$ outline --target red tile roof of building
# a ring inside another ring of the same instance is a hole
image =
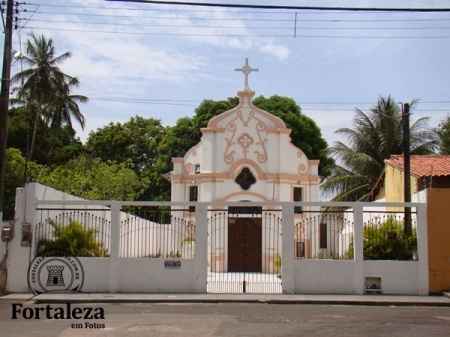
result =
[[[450,176],[450,155],[411,155],[411,174],[416,177],[431,176]],[[403,155],[392,155],[389,159],[385,160],[385,163],[403,170]]]

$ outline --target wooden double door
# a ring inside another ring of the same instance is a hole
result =
[[[228,220],[228,272],[244,272],[254,273],[262,271],[262,218],[242,217],[230,217]]]

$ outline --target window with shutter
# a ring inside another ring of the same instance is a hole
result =
[[[293,201],[295,202],[299,202],[303,201],[303,189],[300,187],[294,187],[293,192]],[[296,206],[294,210],[296,214],[298,214],[303,212],[303,210],[302,206]]]
[[[320,222],[320,249],[326,249],[327,247],[327,224],[322,222],[321,224]]]
[[[198,200],[198,186],[190,186],[189,189],[189,201],[193,202],[197,202]],[[190,212],[195,212],[195,206],[190,206],[189,209]]]

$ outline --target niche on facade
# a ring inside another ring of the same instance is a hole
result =
[[[255,184],[257,180],[249,168],[246,167],[245,166],[236,178],[235,181],[243,190],[248,190],[252,187],[251,186]]]

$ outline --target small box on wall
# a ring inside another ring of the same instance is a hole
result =
[[[365,293],[368,294],[382,294],[382,281],[381,277],[366,277],[365,280]]]

